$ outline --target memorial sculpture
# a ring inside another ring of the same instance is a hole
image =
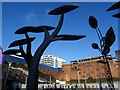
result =
[[[90,16],[89,19],[89,25],[94,29],[95,29],[96,32],[98,36],[100,44],[100,48],[99,45],[96,43],[92,43],[93,50],[94,49],[100,50],[99,51],[102,55],[104,59],[104,61],[102,60],[99,61],[99,63],[103,63],[105,65],[106,77],[108,84],[108,88],[109,86],[110,90],[115,90],[113,81],[111,72],[108,60],[107,59],[108,53],[110,52],[110,48],[113,44],[115,41],[116,37],[114,33],[114,31],[112,27],[110,27],[106,33],[106,34],[103,38],[103,36],[98,26],[98,23],[95,17],[94,16]],[[100,86],[101,89],[99,90],[102,90],[102,87]]]
[[[37,90],[38,88],[38,67],[40,59],[42,55],[45,50],[49,45],[52,42],[60,40],[68,40],[66,41],[74,40],[78,40],[83,38],[87,36],[83,35],[72,35],[66,34],[58,35],[59,32],[63,24],[64,19],[64,15],[69,12],[79,7],[78,5],[66,5],[59,7],[53,10],[48,13],[50,15],[60,15],[60,19],[58,24],[56,28],[51,26],[26,26],[19,29],[14,33],[17,34],[24,34],[26,38],[25,39],[17,40],[13,42],[9,45],[9,49],[11,47],[19,46],[19,49],[10,49],[6,51],[3,52],[3,54],[9,54],[7,55],[13,54],[17,55],[21,57],[25,57],[23,58],[25,59],[28,66],[28,73],[27,86],[27,90]],[[33,56],[32,55],[31,49],[32,41],[35,40],[35,37],[29,37],[29,34],[27,34],[31,32],[32,33],[39,33],[44,32],[44,39],[42,43],[41,45],[40,43],[40,45],[35,52]],[[23,46],[24,45],[26,45],[26,52],[24,51]],[[54,30],[52,34],[49,33],[50,30]],[[21,55],[19,54],[17,53],[21,53]]]

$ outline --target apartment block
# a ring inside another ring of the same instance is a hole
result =
[[[61,58],[51,55],[45,55],[41,57],[40,63],[43,64],[56,68],[61,68],[62,65],[65,64],[65,60]]]

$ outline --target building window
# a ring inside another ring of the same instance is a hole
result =
[[[101,77],[99,76],[101,75],[97,75],[97,78]]]
[[[96,67],[96,71],[99,71],[98,67],[97,69]]]

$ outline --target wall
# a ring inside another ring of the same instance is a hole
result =
[[[87,79],[91,77],[94,79],[105,78],[106,78],[105,67],[105,65],[101,63],[96,62],[101,59],[90,59],[92,60],[88,60],[81,62],[77,62],[73,64],[66,64],[62,66],[62,72],[63,70],[62,74],[57,78],[60,80],[68,81],[73,80],[77,80],[79,76],[79,79]],[[109,62],[111,71],[113,78],[117,78],[119,77],[118,72],[118,66],[120,63],[120,62],[113,62],[113,60],[108,60]]]

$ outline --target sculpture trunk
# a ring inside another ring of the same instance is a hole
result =
[[[29,76],[28,75],[27,86],[27,90],[38,90],[38,68],[40,59],[44,51],[50,43],[50,41],[48,40],[46,41],[44,41],[40,46],[35,53],[35,54],[32,61],[28,70],[30,70],[28,72],[30,73],[28,74]]]
[[[64,14],[62,15],[61,15],[58,25],[56,29],[52,34],[51,37],[47,31],[45,31],[45,37],[43,42],[39,47],[35,53],[33,59],[30,64],[28,77],[27,84],[27,90],[38,90],[38,71],[39,73],[38,68],[40,59],[43,53],[48,46],[52,41],[54,37],[58,34],[62,26],[64,18]]]

